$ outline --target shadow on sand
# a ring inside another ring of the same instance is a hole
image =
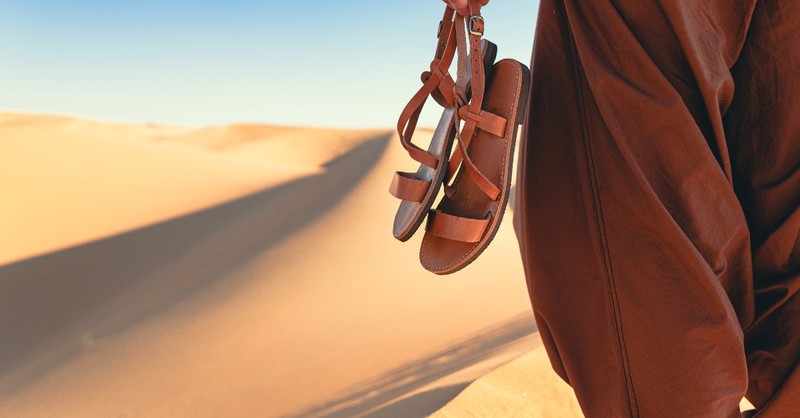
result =
[[[510,345],[535,332],[536,328],[532,315],[526,314],[505,323],[482,332],[478,335],[414,362],[388,372],[380,376],[343,391],[328,401],[308,409],[286,416],[311,418],[390,417],[422,417],[437,411],[464,389],[466,384],[433,389],[387,405],[394,400],[421,388],[430,383],[477,363],[492,357]]]
[[[224,282],[228,274],[328,212],[345,198],[375,166],[387,147],[391,134],[385,134],[367,141],[327,164],[325,173],[309,176],[207,209],[129,232],[63,250],[0,266],[0,396],[18,390],[91,345],[93,339],[114,333],[159,313],[208,285]]]

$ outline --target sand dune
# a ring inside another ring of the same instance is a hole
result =
[[[168,126],[142,126],[88,121],[65,117],[0,113],[0,156],[0,188],[4,194],[4,203],[0,208],[0,235],[14,237],[0,242],[0,264],[129,230],[203,208],[321,171],[325,163],[341,155],[348,149],[386,132],[238,125],[195,130]],[[37,220],[35,229],[18,219]]]
[[[247,125],[199,129],[102,123],[61,117],[4,114],[0,116],[0,185],[14,203],[2,206],[0,232],[14,239],[0,246],[0,325],[0,416],[424,416],[438,409],[476,378],[537,346],[516,243],[509,216],[492,245],[474,265],[452,277],[437,277],[423,270],[416,259],[421,235],[404,244],[391,238],[391,222],[397,203],[386,191],[393,170],[414,168],[389,131],[351,131]]]

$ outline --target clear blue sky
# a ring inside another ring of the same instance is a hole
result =
[[[440,0],[367,1],[231,0],[226,1],[180,0],[0,0],[0,109],[76,114],[103,119],[195,125],[249,122],[351,127],[392,127],[403,105],[419,85],[419,74],[428,67],[435,46],[435,30],[444,7]],[[499,45],[499,55],[529,63],[538,0],[493,0],[485,9],[486,37]],[[428,112],[422,123],[432,126],[436,115]]]

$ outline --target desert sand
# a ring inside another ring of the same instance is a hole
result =
[[[535,331],[509,212],[497,238],[477,262],[455,275],[442,277],[426,272],[416,260],[421,234],[404,244],[391,237],[391,224],[398,202],[386,192],[394,170],[415,168],[392,132],[239,125],[192,129],[183,127],[110,123],[63,116],[4,113],[0,115],[0,237],[0,412],[0,416],[240,416],[275,417],[428,416],[452,400],[446,409],[469,403],[469,393],[483,392],[478,385],[455,397],[480,376],[532,350],[532,357],[522,357],[535,368],[519,385],[547,379],[523,390],[569,397],[569,390],[541,388],[554,382]],[[544,416],[552,400],[533,406]]]
[[[540,347],[521,357],[492,371],[478,379],[462,391],[457,397],[430,417],[435,418],[498,417],[533,417],[546,418],[579,417],[583,416],[570,387],[553,372],[549,365],[545,350]]]

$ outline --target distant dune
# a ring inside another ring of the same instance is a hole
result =
[[[510,215],[493,243],[476,263],[453,276],[439,277],[422,270],[417,259],[421,233],[405,244],[391,238],[391,223],[398,202],[386,192],[393,170],[415,168],[392,132],[244,125],[191,129],[179,127],[109,123],[58,116],[0,113],[0,237],[0,416],[236,416],[275,417],[426,416],[453,400],[443,412],[463,404],[472,387],[455,397],[476,378],[538,347]],[[533,384],[527,392],[555,393],[540,348],[524,362],[535,370],[519,384]],[[542,410],[561,403],[541,402]]]
[[[14,238],[0,241],[0,264],[133,229],[296,179],[320,172],[322,163],[341,154],[361,142],[382,133],[260,126],[232,126],[195,130],[163,126],[142,126],[94,122],[65,117],[0,113],[0,188],[4,195],[4,203],[0,208],[0,234]]]

